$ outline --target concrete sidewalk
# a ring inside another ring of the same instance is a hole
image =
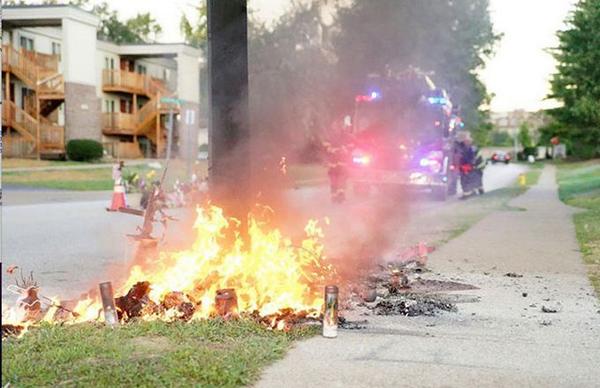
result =
[[[546,166],[537,186],[510,202],[511,209],[492,213],[462,235],[447,244],[430,256],[429,266],[437,276],[476,285],[480,289],[455,293],[469,296],[462,299],[480,301],[459,304],[457,313],[444,313],[435,317],[389,317],[379,316],[355,317],[369,320],[368,329],[359,331],[342,331],[337,339],[314,338],[297,344],[284,359],[266,370],[257,387],[332,387],[527,386],[600,386],[600,314],[598,302],[587,278],[575,237],[571,217],[573,211],[558,200],[554,167]],[[543,313],[542,306],[557,307],[558,313]],[[505,277],[506,272],[515,272],[524,276],[519,278]]]

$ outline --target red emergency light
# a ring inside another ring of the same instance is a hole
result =
[[[381,95],[377,92],[374,91],[367,95],[358,95],[355,97],[355,101],[358,102],[369,102],[377,99],[381,97]]]

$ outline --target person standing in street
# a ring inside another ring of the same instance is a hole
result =
[[[474,195],[484,193],[482,176],[483,178],[483,170],[485,166],[485,162],[478,149],[473,143],[470,133],[467,131],[461,131],[457,136],[458,144],[457,148],[458,152],[458,156],[460,176],[460,180],[463,193],[460,199],[467,199]]]

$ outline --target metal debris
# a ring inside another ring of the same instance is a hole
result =
[[[556,313],[559,311],[557,307],[551,306],[542,305],[541,310],[542,312],[547,313]]]
[[[514,278],[522,278],[523,276],[523,275],[515,273],[516,272],[509,272],[504,275],[504,276]]]

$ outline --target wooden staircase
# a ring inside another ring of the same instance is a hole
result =
[[[169,97],[174,95],[168,90],[164,82],[145,75],[121,70],[104,70],[103,77],[103,90],[109,92],[126,92],[139,94],[150,98],[145,104],[134,113],[126,113],[112,112],[104,114],[103,133],[107,135],[132,135],[135,141],[142,136],[149,140],[154,154],[158,156],[164,153],[166,146],[166,130],[162,123],[162,118],[172,109],[175,114],[179,112],[179,106],[161,102],[161,97]]]
[[[6,151],[12,156],[29,157],[39,157],[51,154],[64,154],[64,127],[58,124],[56,111],[59,106],[64,103],[64,78],[58,67],[58,57],[25,50],[17,50],[10,45],[3,45],[2,68],[6,89],[2,124],[7,130],[5,141],[8,145],[18,145]],[[11,75],[19,79],[32,93],[27,97],[23,108],[17,106],[11,99],[9,86]],[[16,136],[12,137],[11,130],[16,131]]]

